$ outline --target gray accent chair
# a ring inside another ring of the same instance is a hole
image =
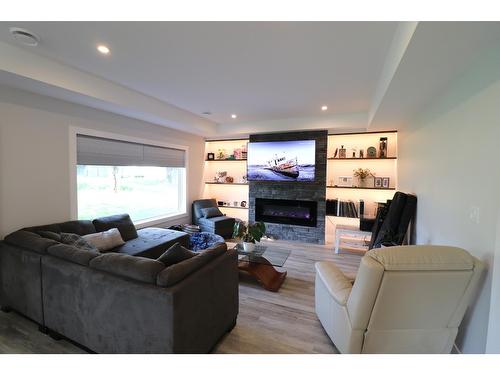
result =
[[[192,208],[192,216],[194,224],[198,225],[203,233],[204,232],[213,233],[221,236],[225,238],[230,238],[232,237],[235,219],[224,215],[215,217],[205,218],[201,209],[213,207],[217,208],[218,206],[215,199],[202,199],[193,201]]]
[[[141,240],[141,230],[137,231],[137,237],[125,243],[139,240],[134,251],[126,251],[106,253],[84,250],[41,237],[36,230],[64,231],[82,235],[95,232],[94,224],[89,221],[75,221],[41,227],[29,228],[12,233],[0,242],[0,305],[4,311],[13,309],[38,323],[42,331],[51,333],[55,337],[62,335],[97,353],[205,353],[210,351],[224,334],[235,325],[238,312],[238,273],[236,252],[228,249],[225,243],[218,244],[191,258],[168,267],[154,259],[157,250],[148,252],[147,245],[156,250],[160,246],[157,241],[145,242]],[[182,232],[179,238],[183,241],[188,238]],[[173,231],[164,230],[166,235],[174,235]]]

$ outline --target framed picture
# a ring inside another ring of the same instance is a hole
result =
[[[385,188],[389,188],[390,177],[389,179],[389,177],[386,177],[382,178],[382,187]]]
[[[375,177],[374,180],[374,187],[377,188],[382,188],[382,178],[380,177]]]
[[[337,186],[340,187],[352,187],[353,179],[353,177],[351,176],[340,176],[338,177]]]
[[[207,156],[207,160],[214,160],[215,158],[215,157],[214,153],[208,153]]]

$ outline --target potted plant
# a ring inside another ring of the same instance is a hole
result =
[[[264,222],[247,223],[242,221],[235,222],[233,233],[233,237],[241,240],[243,247],[244,251],[249,252],[253,252],[255,249],[255,242],[259,242],[261,238],[265,235],[266,229]]]
[[[358,178],[360,188],[361,187],[366,187],[366,179],[369,177],[374,177],[374,174],[368,169],[359,168],[353,171],[355,176],[354,177]]]

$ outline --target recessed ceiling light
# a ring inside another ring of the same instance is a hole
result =
[[[40,37],[37,35],[33,33],[28,30],[16,27],[11,27],[9,30],[11,34],[15,39],[18,42],[28,46],[36,46],[38,45],[40,41]]]
[[[213,114],[209,111],[205,111],[201,113],[204,115],[209,115]]]
[[[101,53],[106,55],[110,53],[110,49],[107,46],[103,45],[98,45],[97,48],[97,50]]]
[[[231,114],[231,118],[236,119],[237,117],[237,115],[235,114]]]
[[[321,107],[322,112],[323,111],[325,111],[329,108],[325,105]]]

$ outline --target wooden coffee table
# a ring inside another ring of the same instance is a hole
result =
[[[228,244],[229,248],[234,248],[238,253],[239,257],[238,268],[242,271],[246,272],[255,277],[260,284],[266,289],[275,292],[279,290],[286,277],[287,271],[281,272],[275,269],[275,267],[283,267],[291,251],[286,249],[280,248],[278,246],[256,245],[255,249],[252,253],[244,251],[241,244],[237,244],[234,246],[230,246],[233,244]]]

